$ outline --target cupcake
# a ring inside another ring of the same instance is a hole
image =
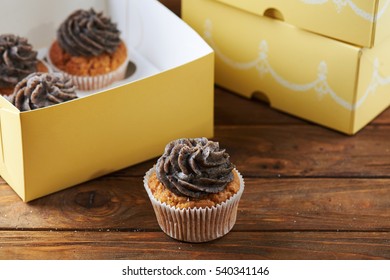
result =
[[[40,73],[36,72],[31,74],[18,83],[15,88],[14,93],[9,98],[11,103],[21,111],[28,111],[57,104],[77,98],[75,90],[76,88],[71,79],[64,77],[64,75],[60,73]]]
[[[4,34],[0,36],[0,95],[8,96],[12,94],[17,83],[30,74],[34,72],[47,72],[48,70],[42,61],[38,60],[36,51],[34,51],[32,46],[26,38],[21,37],[11,34]]]
[[[116,81],[123,79],[125,75],[127,63],[127,49],[124,42],[120,38],[120,32],[115,24],[101,13],[97,13],[92,9],[88,10],[78,10],[74,12],[62,23],[57,31],[57,37],[50,47],[48,55],[48,59],[54,70],[64,72],[68,77],[72,78],[79,90],[85,91],[96,90],[107,86]]]
[[[219,143],[210,141],[206,138],[194,138],[192,139],[180,139],[170,142],[166,147],[164,153],[158,160],[155,166],[147,172],[144,178],[144,185],[153,206],[160,227],[166,234],[175,239],[188,242],[206,242],[222,237],[230,231],[235,224],[238,204],[244,189],[244,183],[243,179],[230,160],[225,150],[219,148]]]

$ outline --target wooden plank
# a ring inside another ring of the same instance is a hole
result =
[[[213,259],[217,260],[230,259],[390,259],[390,232],[252,232],[232,232],[220,239],[205,244],[195,244],[179,242],[172,239],[160,232],[65,232],[61,231],[55,232],[27,231],[12,232],[2,231],[0,242],[0,259],[137,259]]]
[[[353,179],[256,179],[247,178],[245,191],[239,206],[238,220],[234,230],[290,230],[313,231],[319,230],[370,231],[389,231],[390,225],[389,199],[390,195],[390,181],[386,179],[373,179],[367,180]]]
[[[243,174],[246,182],[246,189],[240,203],[236,224],[231,233],[221,239],[203,244],[182,243],[167,237],[160,229],[142,184],[142,176],[157,160],[153,159],[100,178],[28,203],[23,203],[5,182],[0,177],[0,259],[390,259],[390,216],[389,212],[390,182],[390,144],[388,140],[390,133],[390,110],[386,110],[355,136],[351,137],[272,109],[265,103],[240,97],[220,87],[215,87],[215,139],[230,153],[232,160]],[[173,12],[180,16],[180,0],[160,0]]]
[[[305,125],[307,122],[291,116],[271,108],[268,104],[260,101],[238,96],[235,94],[219,87],[215,87],[215,125],[217,126],[224,125],[222,126],[233,125],[233,126],[240,125],[269,125],[271,124],[276,125],[299,124]]]
[[[390,132],[390,126],[369,126],[352,138],[317,126],[298,126],[290,125],[288,126],[225,127],[216,127],[215,139],[229,152],[232,162],[248,177],[355,177],[359,178],[374,177],[389,177],[390,171],[390,143],[388,139]]]
[[[388,109],[387,109],[376,117],[371,123],[372,125],[376,125],[380,124],[385,125],[390,125],[390,108]]]
[[[244,178],[246,182],[245,190],[240,202],[237,220],[234,229],[238,231],[270,231],[291,230],[316,231],[320,230],[367,231],[388,231],[390,227],[389,199],[390,195],[390,179],[384,179],[276,179]],[[56,230],[93,230],[160,231],[150,202],[143,187],[141,178],[114,178],[107,177],[89,182],[28,203],[23,203],[7,185],[0,185],[0,229],[21,230],[37,229]]]
[[[99,179],[90,181],[79,185],[33,201],[28,203],[22,202],[18,196],[6,185],[0,185],[0,229],[7,229],[18,230],[29,229],[88,229],[104,230],[112,228],[135,230],[158,229],[158,225],[149,199],[143,187],[142,178],[136,178],[104,177]]]
[[[160,2],[177,15],[180,16],[181,14],[181,1],[179,0],[159,0],[159,2]]]
[[[354,177],[358,178],[379,177],[390,178],[390,144],[388,140],[390,133],[390,126],[384,125],[373,125],[367,127],[356,135],[352,137],[314,125],[263,125],[261,126],[216,126],[214,140],[220,142],[220,146],[226,148],[231,157],[232,162],[248,177],[342,177],[347,178]],[[113,174],[112,176],[142,176],[157,160],[151,160]]]

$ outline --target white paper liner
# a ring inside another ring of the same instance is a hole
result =
[[[53,71],[63,73],[67,77],[71,78],[79,91],[91,91],[101,89],[112,84],[117,81],[124,79],[126,74],[126,70],[128,62],[128,58],[125,59],[124,63],[117,68],[113,71],[106,74],[99,75],[93,76],[82,76],[72,75],[56,67],[52,62],[50,58],[49,51],[46,57],[49,64]]]
[[[244,189],[244,181],[240,173],[235,168],[234,170],[238,175],[240,183],[240,187],[239,191],[226,201],[216,206],[203,208],[188,208],[182,209],[173,207],[157,200],[153,195],[148,185],[149,178],[155,171],[154,167],[148,171],[144,177],[144,185],[152,204],[160,227],[167,235],[177,240],[195,243],[206,242],[219,238],[227,234],[233,227],[236,221],[237,210],[240,199]]]

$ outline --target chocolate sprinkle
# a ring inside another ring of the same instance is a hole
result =
[[[78,98],[75,92],[75,87],[72,80],[59,73],[32,73],[17,84],[13,93],[10,97],[10,102],[21,111],[27,111],[45,107]]]
[[[232,171],[234,166],[230,161],[227,153],[219,148],[219,143],[210,141],[206,138],[195,138],[191,139],[179,139],[171,142],[166,146],[164,154],[158,160],[156,166],[156,174],[159,181],[172,192],[178,195],[198,198],[208,194],[217,193],[225,189],[228,183],[233,180],[233,175]]]

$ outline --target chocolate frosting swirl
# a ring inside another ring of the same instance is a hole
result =
[[[28,111],[60,103],[77,98],[75,91],[75,87],[72,80],[70,78],[66,78],[62,73],[32,73],[17,84],[14,93],[10,97],[11,103],[17,107],[21,111]]]
[[[96,13],[92,8],[89,10],[78,10],[71,14],[60,26],[57,32],[57,39],[59,44],[64,51],[74,56],[83,56],[88,57],[93,56],[97,56],[105,52],[110,54],[114,53],[120,43],[120,32],[117,28],[116,24],[112,23],[110,19],[103,16],[102,12]]]
[[[13,87],[22,79],[28,75],[36,71],[37,63],[37,52],[33,50],[33,47],[29,44],[27,39],[22,37],[17,36],[10,34],[4,34],[0,36],[0,87]]]
[[[199,198],[210,193],[217,193],[225,189],[228,183],[233,180],[233,175],[232,171],[234,166],[230,161],[227,153],[219,148],[219,143],[210,141],[206,138],[196,138],[192,139],[179,139],[171,142],[166,146],[164,154],[158,160],[156,166],[156,174],[159,181],[172,192],[181,196],[187,196],[195,198]]]

